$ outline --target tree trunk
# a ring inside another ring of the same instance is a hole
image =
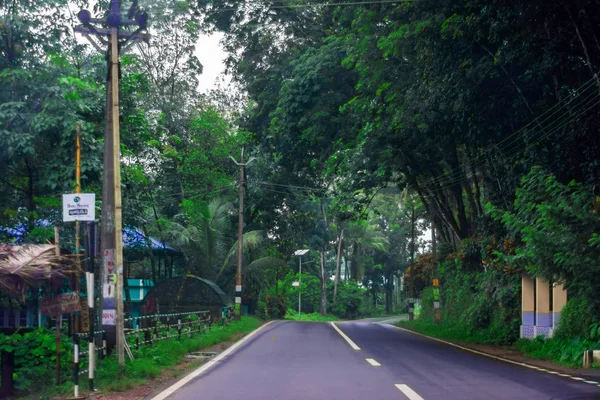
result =
[[[391,314],[393,311],[393,307],[392,303],[393,297],[393,275],[391,270],[388,270],[386,274],[387,275],[386,280],[386,288],[385,292],[386,296],[385,301],[385,307],[386,313]]]
[[[321,291],[320,314],[324,316],[327,315],[327,306],[326,287],[327,283],[325,265],[325,255],[326,251],[323,247],[320,251],[320,269]]]
[[[338,245],[336,263],[336,270],[334,283],[333,304],[335,304],[336,303],[337,291],[340,279],[340,269],[341,255],[343,238],[344,228],[341,228],[340,233],[338,239]]]
[[[595,68],[592,61],[586,44],[582,36],[579,28],[568,6],[565,4],[565,9],[567,12],[575,30],[577,36],[582,47],[585,57],[587,65],[598,86],[600,87],[600,79],[594,68]]]
[[[344,281],[347,282],[348,282],[349,278],[349,262],[348,258],[347,253],[348,252],[344,251],[344,258],[343,256],[344,262],[344,267],[345,265],[344,272]]]
[[[33,171],[28,161],[26,159],[25,163],[27,168],[28,174],[28,182],[26,192],[26,203],[28,215],[28,227],[30,232],[35,228],[36,224],[36,218],[34,217],[36,209],[34,190],[34,176]]]
[[[10,353],[5,351],[1,351],[1,376],[0,395],[0,399],[8,398],[12,395],[13,387],[14,358],[14,353]]]
[[[407,283],[406,281],[406,286],[408,297],[414,297],[412,292],[414,287],[415,271],[415,264],[416,242],[415,232],[416,226],[416,221],[414,201],[412,202],[411,221],[411,244],[410,248],[411,266],[411,272],[409,278]]]

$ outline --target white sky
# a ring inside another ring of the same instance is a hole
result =
[[[195,54],[198,58],[203,66],[203,73],[198,77],[199,83],[199,88],[202,93],[216,88],[219,78],[222,78],[222,74],[224,71],[224,59],[226,58],[226,54],[218,42],[223,38],[223,33],[217,33],[201,37],[196,46],[196,50]],[[229,79],[225,78],[227,82]]]

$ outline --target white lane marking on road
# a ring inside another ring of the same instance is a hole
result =
[[[395,387],[399,389],[409,400],[425,400],[407,385],[405,384],[395,384]]]
[[[584,382],[590,384],[598,385],[598,383],[599,382],[586,380],[582,382]]]
[[[332,322],[330,322],[331,325],[354,350],[360,350],[360,347],[355,344],[347,335],[343,332]]]
[[[374,359],[372,358],[366,358],[366,361],[373,366],[381,366],[381,364]]]
[[[432,340],[440,342],[459,349],[480,355],[500,361],[508,363],[525,367],[531,369],[538,370],[545,373],[554,373],[554,371],[544,369],[525,363],[513,361],[508,359],[496,356],[483,352],[478,351],[470,348],[440,339],[426,335],[406,329],[393,325],[381,325],[389,327],[419,336]],[[569,378],[585,383],[589,383],[583,378],[574,377],[568,374],[556,373],[556,375],[567,378]]]
[[[203,365],[154,397],[150,400],[164,400],[170,396],[179,389],[192,380],[200,375],[227,356],[232,353],[238,348],[255,336],[260,331],[273,323],[275,321],[271,321],[255,330],[241,339],[226,350]]]

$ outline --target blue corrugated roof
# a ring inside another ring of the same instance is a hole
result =
[[[157,239],[151,237],[147,238],[138,228],[130,227],[125,227],[123,231],[123,243],[125,248],[134,248],[147,249],[149,240],[150,245],[153,250],[165,250],[172,252],[180,253],[180,251],[172,247]]]
[[[123,244],[125,249],[148,249],[148,241],[142,231],[137,228],[131,227],[125,227],[123,230]],[[28,232],[27,224],[22,223],[14,227],[6,227],[0,226],[0,231],[14,238],[16,243],[21,243]],[[155,238],[148,237],[152,250],[166,250],[169,252],[181,254],[180,251],[170,246]],[[46,227],[53,226],[51,222],[47,220],[38,220],[35,224],[39,227]]]

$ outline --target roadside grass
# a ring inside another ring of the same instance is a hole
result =
[[[113,357],[106,359],[99,365],[97,378],[100,389],[111,391],[121,391],[130,389],[139,385],[147,380],[159,377],[164,369],[175,366],[183,361],[185,355],[192,352],[234,339],[237,335],[250,333],[261,325],[261,321],[253,317],[245,317],[226,326],[213,326],[211,330],[201,335],[197,335],[191,338],[183,338],[179,340],[167,340],[159,342],[154,345],[141,347],[134,355],[135,359],[126,363],[122,377],[118,380],[120,369],[117,360]]]
[[[342,319],[332,314],[328,314],[327,316],[323,316],[316,312],[310,313],[303,313],[299,315],[297,311],[293,309],[288,309],[284,317],[287,320],[300,321],[323,322],[338,321],[342,320]],[[405,316],[408,314],[390,314],[383,312],[379,313],[373,314],[367,314],[365,315],[361,314],[354,319],[375,318],[382,318],[387,317],[391,318]]]
[[[580,339],[579,338],[573,339],[554,338],[546,339],[539,337],[532,340],[524,339],[520,339],[510,344],[499,347],[511,350],[516,350],[528,357],[535,359],[550,361],[556,364],[573,368],[582,368],[583,351],[587,350],[600,349],[600,342]],[[475,344],[496,345],[489,340],[489,333],[485,331],[479,331],[472,333],[458,327],[447,324],[436,324],[432,321],[419,319],[411,321],[400,321],[397,326],[413,330],[419,333],[441,339],[453,342],[471,343]]]
[[[573,339],[555,338],[545,339],[539,337],[532,340],[520,339],[513,344],[511,348],[515,349],[532,358],[547,360],[561,365],[578,368],[582,368],[583,356],[584,351],[591,350],[600,350],[600,342],[577,338]],[[594,367],[599,367],[595,364]]]
[[[336,321],[340,319],[333,315],[322,316],[318,313],[309,313],[311,314],[304,313],[298,314],[298,312],[292,309],[288,309],[284,317],[287,320],[300,321],[323,322]]]
[[[263,324],[259,319],[248,316],[224,326],[213,325],[211,329],[201,335],[197,333],[191,338],[182,336],[180,342],[176,339],[164,340],[150,346],[143,346],[137,351],[132,349],[135,358],[132,362],[127,358],[122,372],[115,354],[98,362],[95,381],[97,389],[101,392],[120,392],[129,390],[137,387],[152,379],[160,377],[164,371],[177,365],[183,361],[186,354],[235,339],[242,335],[248,334]],[[73,396],[73,382],[68,382],[60,386],[49,387],[42,393],[32,394],[24,398],[29,399],[67,398]],[[80,379],[80,389],[87,388],[87,378],[83,375]],[[169,371],[171,378],[181,375],[186,371]],[[200,366],[200,362],[193,362],[189,367]],[[82,390],[82,395],[88,395],[87,391]]]

